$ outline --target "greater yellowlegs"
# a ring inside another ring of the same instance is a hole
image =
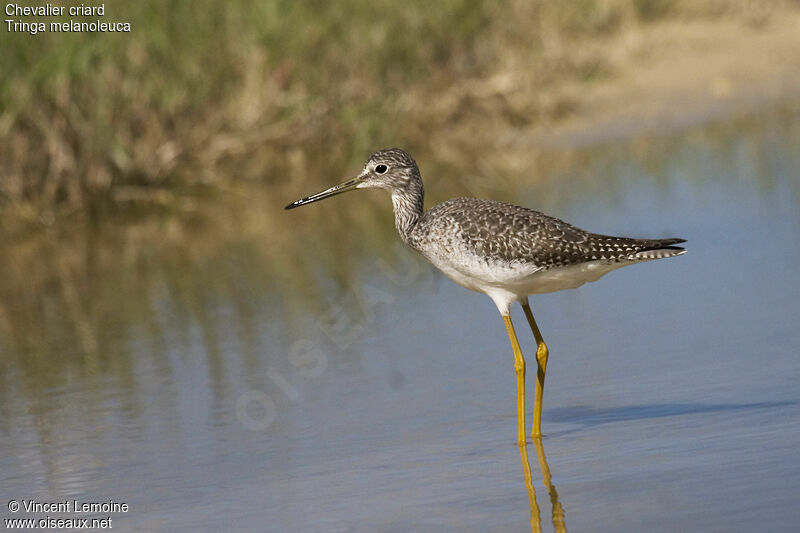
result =
[[[620,267],[651,260],[682,255],[686,251],[678,246],[684,239],[638,239],[590,233],[558,219],[533,210],[502,202],[472,198],[457,198],[443,202],[425,211],[423,183],[416,161],[404,150],[394,148],[379,151],[370,156],[360,174],[345,182],[287,205],[285,209],[291,209],[358,188],[380,188],[391,193],[396,227],[402,240],[458,284],[474,291],[485,293],[493,300],[503,318],[513,350],[517,380],[518,440],[524,444],[525,361],[510,316],[510,305],[515,302],[520,302],[537,344],[537,369],[532,436],[540,438],[543,388],[548,355],[548,350],[529,306],[528,296],[578,287]]]

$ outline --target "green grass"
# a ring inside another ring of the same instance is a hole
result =
[[[100,212],[111,206],[134,203],[166,204],[199,190],[215,190],[242,181],[315,181],[324,169],[344,167],[382,144],[421,144],[420,137],[456,125],[474,96],[459,96],[460,87],[490,77],[507,63],[530,71],[526,80],[530,102],[516,103],[502,113],[514,126],[538,120],[546,110],[538,109],[537,94],[560,79],[588,82],[609,74],[601,48],[588,55],[571,53],[570,45],[609,35],[629,25],[686,12],[720,11],[718,1],[668,3],[661,0],[579,0],[574,2],[443,0],[325,2],[310,0],[232,1],[143,0],[135,2],[106,2],[105,21],[131,22],[132,32],[100,34],[3,33],[0,51],[0,208],[4,221],[14,217],[42,221]],[[449,110],[443,102],[452,95],[458,105]],[[561,43],[560,53],[547,43],[555,39]],[[553,109],[569,109],[569,102]]]

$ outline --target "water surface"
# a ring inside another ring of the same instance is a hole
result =
[[[120,261],[120,267],[75,271],[69,258],[55,262],[53,280],[26,291],[26,269],[46,268],[8,260],[0,318],[0,483],[5,499],[124,501],[130,512],[112,515],[114,528],[124,531],[222,530],[267,531],[498,531],[553,530],[553,506],[571,531],[791,531],[800,521],[800,386],[800,279],[800,114],[787,108],[656,138],[615,142],[576,152],[573,164],[541,185],[501,176],[480,184],[482,195],[514,200],[599,232],[688,238],[688,255],[623,269],[578,290],[534,297],[531,304],[551,352],[543,415],[545,464],[529,444],[533,494],[528,491],[516,438],[513,360],[505,331],[492,302],[447,280],[398,243],[388,215],[381,214],[343,231],[320,223],[367,201],[388,212],[390,203],[378,193],[358,192],[286,214],[302,241],[302,255],[292,255],[269,233],[258,239],[216,236],[218,252],[199,261],[196,248]],[[512,314],[529,362],[535,350],[520,309]],[[76,264],[99,264],[109,245],[89,243]],[[431,174],[435,191],[477,185]],[[292,198],[273,199],[276,212]]]

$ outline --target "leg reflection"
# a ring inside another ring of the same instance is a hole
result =
[[[519,445],[523,467],[525,483],[528,495],[530,510],[530,515],[531,533],[541,533],[541,526],[540,511],[536,499],[535,490],[532,483],[531,469],[527,452],[527,442]]]
[[[562,533],[567,531],[564,519],[564,510],[560,502],[556,488],[552,483],[550,470],[545,456],[541,437],[532,439],[535,447],[538,460],[543,478],[543,483],[549,495],[552,508],[552,519],[554,530],[558,533]]]
[[[543,484],[548,493],[552,508],[552,522],[556,533],[564,533],[567,531],[564,519],[564,511],[559,499],[556,488],[552,483],[550,470],[546,460],[542,443],[541,438],[532,438],[536,451],[537,457],[542,474]],[[531,513],[530,517],[531,529],[532,533],[541,533],[541,522],[540,511],[536,499],[535,490],[532,483],[531,469],[527,452],[527,445],[524,444],[520,446],[520,451],[524,472],[525,483],[528,494],[529,504]]]

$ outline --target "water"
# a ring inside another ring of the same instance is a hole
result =
[[[126,502],[128,512],[90,513],[89,517],[111,516],[113,528],[124,531],[222,530],[269,531],[500,531],[553,530],[554,507],[570,531],[792,531],[800,521],[800,387],[800,282],[796,273],[800,257],[800,114],[783,109],[660,138],[609,143],[574,154],[573,162],[545,185],[485,184],[499,197],[535,207],[599,232],[688,238],[688,255],[616,271],[579,290],[535,297],[531,303],[551,352],[544,405],[542,461],[529,444],[533,492],[528,492],[516,437],[513,362],[506,334],[491,300],[451,284],[398,244],[385,213],[346,234],[314,221],[335,217],[360,201],[390,206],[379,194],[356,193],[285,214],[303,241],[301,254],[269,232],[256,237],[217,237],[211,253],[193,245],[170,253],[136,254],[106,242],[86,244],[79,256],[32,263],[8,256],[0,310],[0,479],[3,495],[2,518],[46,516],[8,511],[5,500]],[[534,344],[519,308],[512,314],[529,362]]]

